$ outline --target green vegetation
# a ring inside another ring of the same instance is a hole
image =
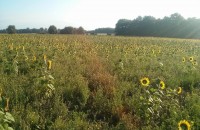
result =
[[[73,35],[35,35],[0,35],[0,84],[1,96],[4,101],[1,111],[0,121],[6,124],[0,127],[7,127],[15,129],[42,129],[58,129],[62,130],[71,129],[109,129],[152,130],[189,129],[196,130],[200,128],[200,89],[200,68],[199,64],[200,58],[200,40],[170,39],[163,38],[129,37],[95,36]],[[6,115],[7,112],[12,113]],[[9,102],[5,99],[10,99]]]
[[[133,36],[151,36],[162,37],[181,38],[200,38],[200,19],[194,18],[189,18],[185,19],[184,17],[177,13],[173,13],[170,17],[165,16],[163,19],[157,19],[152,16],[145,16],[143,17],[139,16],[135,19],[133,20],[121,19],[117,22],[115,30],[116,35]]]
[[[48,29],[48,33],[51,34],[57,34],[57,28],[53,25],[51,25]]]
[[[15,34],[16,32],[15,26],[13,25],[9,25],[7,29],[6,30],[7,33],[10,34]]]

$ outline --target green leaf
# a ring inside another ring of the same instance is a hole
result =
[[[49,75],[47,76],[51,79],[53,79],[55,78],[51,75]]]
[[[0,110],[0,116],[6,114],[4,112]]]
[[[5,130],[3,126],[2,125],[1,123],[0,125],[0,130]]]
[[[51,84],[46,85],[52,90],[55,90],[54,86]]]
[[[157,90],[153,88],[150,89],[151,92],[155,92]]]
[[[11,127],[8,127],[8,130],[15,130]]]
[[[10,113],[6,112],[5,118],[9,121],[14,122],[15,122],[14,118]]]
[[[145,99],[141,96],[140,95],[140,100],[144,100]]]

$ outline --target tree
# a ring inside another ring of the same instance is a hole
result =
[[[115,29],[113,28],[106,27],[108,28],[98,28],[94,30],[88,31],[88,33],[104,33],[111,34],[115,32]]]
[[[48,29],[48,33],[51,34],[56,34],[57,32],[57,28],[53,25],[51,25]]]
[[[40,35],[41,34],[45,34],[46,33],[44,28],[42,26],[39,30]]]
[[[117,22],[115,29],[115,31],[116,35],[133,36],[151,36],[168,37],[187,38],[200,38],[200,19],[193,18],[185,19],[184,18],[184,17],[177,13],[173,13],[175,14],[170,15],[170,17],[165,17],[162,19],[157,19],[151,16],[149,16],[139,17],[133,20],[121,19]]]
[[[130,35],[130,25],[132,21],[130,20],[125,19],[121,19],[117,22],[115,30],[116,35]]]
[[[6,30],[8,34],[15,34],[16,33],[16,29],[14,25],[9,25],[7,29]]]
[[[74,30],[75,30],[73,27],[69,26],[70,27],[65,27],[65,28],[60,30],[60,33],[63,34],[74,34]]]
[[[84,34],[85,33],[85,29],[84,31],[83,27],[78,27],[80,28],[76,29],[76,33],[79,34]]]

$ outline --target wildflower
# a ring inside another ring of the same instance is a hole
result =
[[[48,69],[50,70],[52,66],[52,61],[50,60],[48,60]]]
[[[186,60],[184,56],[182,59],[182,62],[185,62]]]
[[[182,129],[183,127],[186,128],[187,130],[191,130],[191,126],[189,122],[185,120],[181,120],[178,124],[178,130],[184,130]]]
[[[164,81],[160,81],[159,86],[162,90],[165,89],[165,85]]]
[[[140,80],[141,85],[145,87],[149,86],[150,82],[149,78],[145,77],[141,79]]]
[[[180,87],[178,87],[177,92],[179,94],[183,93],[182,92],[182,88]]]

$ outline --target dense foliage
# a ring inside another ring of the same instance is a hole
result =
[[[48,28],[48,33],[51,34],[57,34],[58,31],[57,30],[56,26],[52,25]]]
[[[200,128],[200,75],[199,71],[200,51],[200,41],[196,40],[153,38],[98,36],[72,35],[33,35],[0,35],[0,96],[5,99],[1,111],[1,118],[0,122],[4,122],[6,128],[12,128],[17,130],[34,129],[57,129],[61,130],[74,129],[114,129],[147,130],[151,129],[156,130],[171,130],[186,127],[197,130]],[[10,99],[9,103],[7,99]]]
[[[115,29],[113,28],[97,28],[97,29],[89,31],[87,32],[93,34],[101,33],[114,34],[115,33]]]
[[[133,36],[148,36],[167,37],[186,38],[200,38],[200,19],[192,18],[184,19],[180,14],[176,13],[174,14],[173,14],[169,17],[165,17],[162,19],[157,19],[152,16],[146,16],[142,17],[140,16],[133,20],[121,19],[117,22],[115,30],[116,34],[116,35]]]
[[[60,34],[84,34],[85,33],[85,29],[84,31],[83,27],[76,28],[69,26],[70,27],[65,27],[65,28],[60,30]]]
[[[16,29],[14,25],[9,25],[6,30],[6,31],[8,34],[12,34],[16,33]]]
[[[0,30],[0,33],[7,33],[11,34],[18,33],[32,33],[45,34],[49,33],[50,34],[58,34],[56,33],[63,34],[85,34],[85,31],[83,27],[76,28],[74,27],[66,27],[62,29],[56,29],[58,28],[54,25],[52,25],[47,29],[48,28],[44,28],[42,27],[38,29],[36,28],[29,29],[31,28],[21,29],[16,29],[14,25],[9,25],[7,29]]]

